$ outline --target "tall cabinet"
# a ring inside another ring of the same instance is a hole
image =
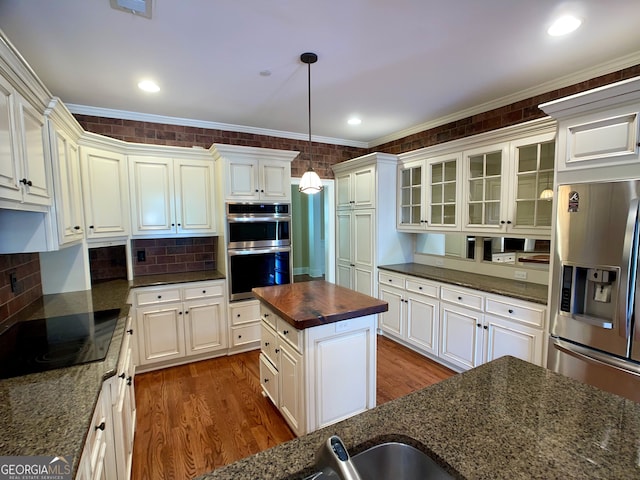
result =
[[[412,245],[411,236],[395,230],[395,206],[393,200],[395,195],[397,164],[397,156],[380,153],[373,153],[332,166],[336,180],[336,284],[377,298],[377,284],[376,271],[378,265],[410,262],[412,254]]]

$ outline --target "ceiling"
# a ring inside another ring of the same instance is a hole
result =
[[[300,54],[307,51],[318,53],[319,61],[311,66],[312,132],[315,141],[369,147],[456,119],[640,63],[640,0],[587,0],[568,2],[541,0],[153,0],[151,20],[111,8],[108,0],[0,0],[0,27],[53,94],[60,97],[72,112],[278,135],[293,138],[307,138],[307,66],[299,61]],[[549,37],[545,31],[555,16],[570,9],[584,20],[580,29],[566,37]],[[143,77],[155,80],[162,90],[155,94],[143,93],[136,86]],[[347,119],[354,114],[362,118],[360,126],[347,125]]]

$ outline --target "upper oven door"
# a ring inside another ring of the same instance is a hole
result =
[[[286,247],[290,245],[290,219],[286,217],[274,218],[276,217],[263,217],[259,218],[253,217],[237,217],[233,218],[228,218],[228,249],[239,249],[273,247]]]

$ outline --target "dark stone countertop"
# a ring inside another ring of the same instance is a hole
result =
[[[389,441],[405,441],[427,453],[457,478],[479,480],[584,479],[619,480],[640,478],[638,447],[640,443],[640,404],[602,391],[513,357],[503,357],[496,360],[328,427],[290,441],[199,477],[200,480],[301,479],[313,473],[314,455],[319,445],[331,434],[338,434],[353,455],[371,446]]]
[[[426,279],[469,288],[481,291],[546,305],[547,303],[548,287],[544,285],[484,275],[414,263],[383,265],[378,269],[403,274],[410,275]]]
[[[46,295],[26,308],[13,320],[24,321],[48,317],[119,308],[120,314],[106,357],[103,361],[0,380],[0,455],[53,455],[73,457],[73,473],[77,470],[79,460],[96,403],[104,381],[114,375],[118,363],[126,321],[130,307],[127,301],[131,288],[137,287],[196,281],[224,279],[221,273],[208,271],[169,275],[153,275],[138,277],[133,281],[119,280],[108,281],[92,285],[92,290]],[[10,326],[5,325],[0,328],[0,333]]]
[[[306,282],[255,288],[252,291],[260,301],[266,303],[280,316],[295,328],[299,330],[344,320],[387,311],[389,306],[386,302],[328,282],[319,280]]]

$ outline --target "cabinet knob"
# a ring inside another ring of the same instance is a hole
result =
[[[279,353],[280,351],[280,349],[276,348],[275,351],[275,353]]]
[[[158,295],[157,298],[160,299],[163,297],[160,295]]]
[[[264,190],[262,189],[259,191],[262,193],[264,193]]]
[[[23,184],[28,186],[32,186],[32,181],[28,180],[25,178],[24,178],[20,180],[20,183],[24,183]]]
[[[265,346],[269,346],[270,343],[269,342],[265,342],[264,344]]]
[[[206,290],[202,290],[202,293],[205,294],[206,294]]]
[[[264,381],[265,384],[269,382],[269,379],[267,378],[265,378]]]
[[[106,426],[105,422],[101,422],[100,424],[95,427],[95,431],[100,430],[104,431]]]
[[[503,220],[500,221],[501,224],[505,224],[506,222]]]
[[[418,289],[421,290],[424,288],[421,286],[419,286]]]
[[[80,226],[74,226],[74,228],[73,226],[74,230],[80,230]]]
[[[283,330],[283,334],[286,335],[290,332],[287,330]]]
[[[268,313],[264,313],[264,317],[268,317],[270,315]]]
[[[94,229],[94,227],[95,226],[91,225],[90,224],[89,229]]]
[[[120,375],[118,375],[119,378],[124,379],[125,379],[126,376],[124,372]]]
[[[257,193],[260,191],[257,189],[255,189],[255,192]]]
[[[237,318],[240,318],[241,316],[241,315],[239,312],[237,315]]]
[[[179,226],[177,227],[181,227],[181,223],[176,224]]]
[[[458,301],[462,301],[464,299],[460,296],[457,297]]]
[[[241,339],[242,337],[243,336],[239,334],[238,337],[238,339]]]
[[[513,309],[509,309],[508,312],[508,313],[513,314],[514,313]]]
[[[486,324],[483,328],[486,330],[488,330],[488,326]]]
[[[133,335],[133,329],[128,329],[130,330],[126,330],[126,334],[127,333],[131,335]]]
[[[185,311],[185,314],[188,314],[189,312],[190,311]]]
[[[507,224],[511,225],[509,224],[512,224],[512,221],[508,220],[507,223]]]
[[[171,225],[172,227],[176,225],[174,224],[173,222]]]
[[[477,323],[477,327],[480,328],[482,325],[479,323]]]
[[[132,385],[132,376],[129,376],[127,379],[127,385],[130,386]]]
[[[178,313],[179,315],[183,315],[181,314],[184,312],[180,311]]]

